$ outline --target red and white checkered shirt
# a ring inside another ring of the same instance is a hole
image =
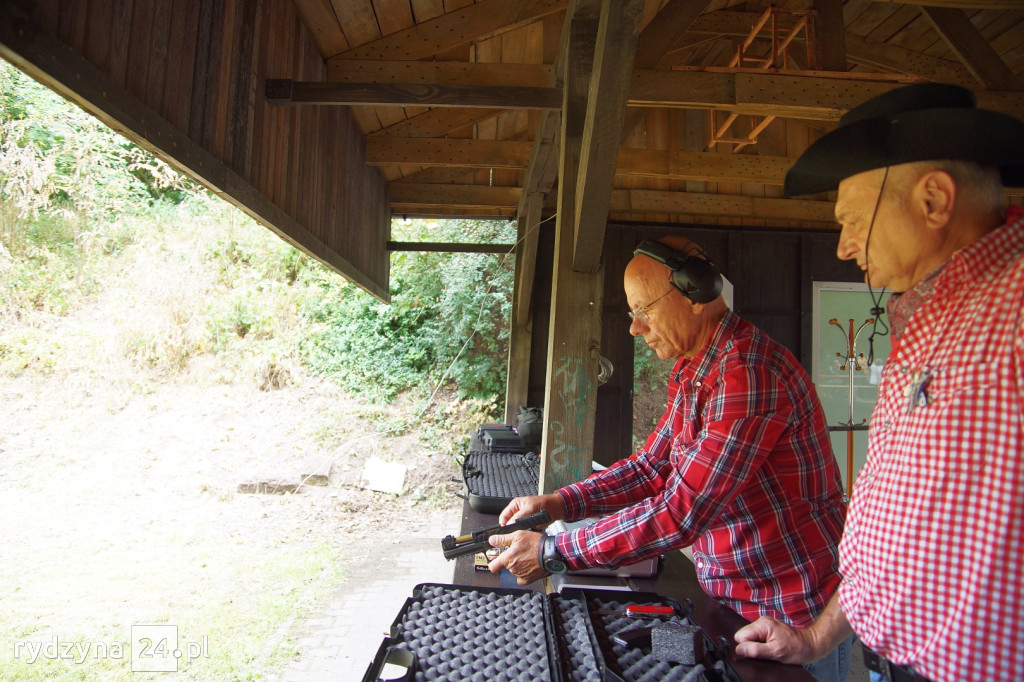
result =
[[[872,414],[867,462],[857,479],[840,553],[844,579],[839,593],[843,613],[865,644],[897,664],[907,664],[931,680],[1024,680],[1024,375],[1024,224],[1019,222],[996,230],[955,253],[933,281],[934,293],[912,314],[898,346],[885,364],[877,404]]]
[[[691,360],[680,359],[670,377],[667,410],[640,452],[583,481],[560,489],[570,521],[596,515],[612,514],[594,525],[557,535],[558,549],[572,569],[627,564],[692,544],[698,577],[705,591],[751,620],[765,614],[804,627],[823,609],[839,582],[837,549],[845,515],[840,476],[829,442],[824,414],[809,378],[792,353],[729,311],[703,350]]]

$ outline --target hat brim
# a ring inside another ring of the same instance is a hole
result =
[[[789,197],[835,190],[843,179],[869,170],[918,161],[961,160],[998,167],[1001,171],[1004,185],[1014,187],[1024,186],[1024,124],[1012,117],[991,110],[958,108],[937,108],[905,112],[886,117],[868,118],[838,128],[821,137],[804,152],[786,174],[783,191]]]

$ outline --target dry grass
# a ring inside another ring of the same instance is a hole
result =
[[[31,642],[128,642],[133,623],[177,624],[182,642],[207,636],[210,656],[182,666],[184,680],[259,680],[295,653],[289,634],[344,578],[345,544],[352,534],[399,536],[435,507],[458,504],[450,479],[459,473],[449,455],[475,418],[469,405],[445,415],[446,425],[409,431],[401,427],[416,422],[417,404],[405,400],[389,406],[366,406],[331,383],[309,376],[286,351],[297,313],[286,295],[256,280],[225,287],[222,274],[187,256],[205,225],[137,244],[110,262],[109,286],[77,298],[70,314],[60,316],[42,309],[5,310],[0,335],[0,482],[5,536],[0,551],[0,679],[133,680],[127,659],[74,661],[15,658],[15,644]],[[329,487],[304,487],[295,495],[242,495],[237,484],[258,475],[291,476],[310,455],[331,458],[336,469]],[[412,470],[406,496],[399,498],[360,489],[362,464],[370,455],[400,461]],[[248,334],[211,335],[211,320],[237,309],[240,293],[264,306]]]

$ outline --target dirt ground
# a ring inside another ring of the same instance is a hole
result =
[[[227,383],[209,380],[215,369],[198,363],[185,375],[169,381],[156,378],[129,386],[103,385],[95,379],[19,377],[0,380],[0,495],[4,533],[0,551],[0,635],[4,639],[124,638],[130,624],[177,621],[182,628],[222,628],[221,638],[233,637],[249,617],[248,634],[265,641],[245,644],[258,650],[283,633],[258,631],[273,605],[258,600],[280,587],[285,603],[302,602],[310,608],[344,579],[347,538],[378,539],[381,554],[433,509],[459,504],[458,469],[447,452],[415,435],[385,436],[380,431],[413,411],[407,404],[370,409],[329,382],[297,374],[280,390],[260,391],[253,382]],[[312,456],[335,463],[329,486],[304,486],[290,495],[239,494],[239,483],[268,478],[298,480],[300,464]],[[400,496],[366,490],[360,485],[365,462],[372,457],[405,465],[405,492]],[[272,651],[239,652],[240,679],[258,678]],[[0,651],[0,679],[21,679],[8,640]],[[85,672],[69,679],[93,679]]]

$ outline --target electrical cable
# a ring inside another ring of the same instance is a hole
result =
[[[885,309],[880,305],[885,292],[884,284],[876,297],[871,282],[870,273],[869,246],[874,224],[884,191],[890,167],[886,165],[878,196],[872,215],[867,238],[865,244],[865,259],[866,275],[865,279],[869,289],[869,294],[872,301],[872,307],[870,311],[872,316],[872,330],[868,338],[869,348],[867,362],[869,366],[873,364],[874,354],[874,348],[873,343],[876,336],[888,336],[891,330],[885,321],[880,319],[885,313]],[[878,332],[879,322],[884,328],[885,332]]]

